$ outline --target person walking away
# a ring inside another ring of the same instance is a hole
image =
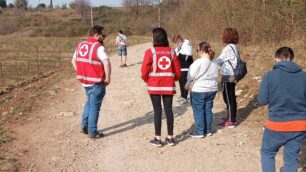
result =
[[[187,74],[189,70],[190,65],[193,63],[192,51],[192,47],[190,41],[186,39],[184,39],[179,35],[175,35],[172,40],[176,45],[175,51],[180,61],[181,67],[181,77],[179,81],[181,95],[178,100],[179,104],[182,105],[188,103],[188,98],[187,100],[188,94],[188,92],[184,87],[187,81]]]
[[[84,134],[88,134],[88,138],[98,138],[103,137],[103,133],[97,131],[97,124],[101,105],[106,92],[105,87],[110,84],[111,69],[111,65],[108,57],[105,51],[105,47],[99,42],[105,37],[104,32],[104,27],[96,25],[91,28],[89,32],[89,37],[84,41],[80,42],[76,48],[75,52],[73,56],[72,61],[73,66],[76,71],[77,79],[81,82],[84,87],[87,98],[82,116],[81,130]]]
[[[121,64],[120,66],[121,68],[126,67],[128,67],[126,63],[127,59],[127,39],[126,34],[125,36],[122,30],[119,30],[118,32],[118,36],[116,38],[116,45],[118,46],[117,49],[118,56],[120,56],[121,60]]]
[[[240,54],[237,45],[239,41],[239,35],[236,29],[234,28],[228,27],[223,30],[222,36],[222,40],[224,44],[226,44],[227,45],[223,48],[222,52],[219,57],[216,58],[216,62],[220,65],[221,69],[221,73],[222,77],[221,78],[223,93],[223,97],[225,104],[226,102],[227,115],[225,119],[219,124],[221,127],[234,128],[236,124],[237,103],[236,98],[235,91],[236,85],[236,81],[234,73],[234,69],[236,68],[238,60],[237,57],[241,55]]]
[[[213,60],[214,56],[214,53],[209,43],[207,42],[203,42],[198,45],[197,51],[199,58],[191,65],[188,73],[187,82],[195,81],[190,94],[195,124],[194,125],[194,130],[191,136],[197,138],[202,138],[205,136],[212,136],[212,123],[213,115],[212,110],[213,106],[213,102],[218,90],[218,64]]]
[[[161,137],[162,112],[161,99],[163,103],[167,121],[168,136],[166,137],[165,142],[169,145],[173,146],[175,143],[173,137],[173,133],[174,119],[172,107],[173,100],[173,96],[176,92],[175,83],[176,80],[179,80],[181,74],[179,61],[174,51],[170,48],[166,31],[162,28],[156,28],[152,30],[153,36],[153,48],[148,49],[145,53],[141,70],[141,76],[143,80],[147,83],[148,88],[148,92],[150,96],[154,111],[154,117],[155,135],[154,139],[150,141],[150,145],[151,144],[158,147],[162,146]]]
[[[298,157],[302,146],[306,141],[306,72],[302,71],[300,66],[293,62],[294,58],[294,53],[292,49],[288,47],[281,47],[275,53],[275,64],[272,71],[265,74],[261,83],[259,92],[257,97],[260,105],[268,105],[269,114],[268,119],[265,124],[265,127],[262,139],[261,156],[262,172],[275,172],[275,157],[278,151],[282,147],[284,147],[283,156],[284,164],[282,168],[282,172],[297,172],[299,161]]]

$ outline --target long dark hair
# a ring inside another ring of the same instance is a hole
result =
[[[168,47],[169,45],[169,43],[166,31],[162,28],[155,28],[152,30],[153,36],[153,46],[156,47],[158,46],[163,47]]]
[[[210,43],[206,42],[202,42],[198,45],[199,49],[200,50],[201,50],[208,54],[209,54],[209,56],[210,60],[214,60],[213,59],[215,55],[215,54],[211,47]]]

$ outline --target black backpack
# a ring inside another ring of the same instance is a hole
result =
[[[237,59],[237,64],[236,68],[234,68],[229,60],[228,61],[234,72],[235,78],[237,82],[241,80],[243,78],[244,78],[247,73],[247,65],[245,61],[242,61],[240,57],[236,55],[235,51],[231,45],[229,45],[233,51]]]

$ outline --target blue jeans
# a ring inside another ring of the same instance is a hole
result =
[[[299,162],[298,158],[300,150],[302,145],[306,140],[306,131],[302,132],[283,132],[273,131],[269,129],[265,128],[262,140],[261,155],[262,171],[265,172],[275,172],[275,157],[280,147],[284,146],[284,152],[283,159],[284,161],[283,172],[296,172],[298,168]]]
[[[212,131],[212,120],[213,116],[212,110],[213,106],[213,102],[217,92],[191,92],[191,102],[193,110],[194,119],[195,121],[193,134],[196,135],[202,135],[213,132]]]
[[[99,116],[99,113],[103,98],[104,98],[106,92],[105,90],[105,86],[102,84],[96,84],[96,85],[85,87],[85,93],[87,97],[87,100],[85,104],[83,113],[82,118],[82,128],[88,128],[88,133],[89,137],[94,137],[97,133],[97,124]]]

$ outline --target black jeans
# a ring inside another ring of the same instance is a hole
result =
[[[188,71],[181,71],[181,77],[179,81],[180,89],[181,93],[181,97],[185,98],[186,99],[187,99],[188,93],[188,92],[184,87],[187,81],[187,77]],[[179,54],[178,58],[179,58],[180,63],[181,67],[181,69],[185,69],[183,70],[189,69],[190,66],[193,62],[193,58],[192,56],[188,56],[183,54]]]
[[[187,99],[188,93],[188,92],[184,87],[187,81],[187,77],[188,71],[182,71],[181,73],[181,77],[179,81],[180,89],[181,93],[181,97],[185,98],[186,99]]]
[[[161,97],[163,100],[164,108],[166,116],[167,122],[168,135],[172,136],[173,134],[173,132],[174,118],[172,109],[173,95],[150,95],[151,100],[153,105],[154,113],[155,136],[161,136],[162,115],[162,110],[161,101]]]
[[[228,113],[227,114],[227,120],[231,121],[232,122],[236,122],[237,105],[235,93],[235,87],[236,83],[232,82],[224,82],[222,83],[223,87],[223,97],[224,101],[226,104]]]

